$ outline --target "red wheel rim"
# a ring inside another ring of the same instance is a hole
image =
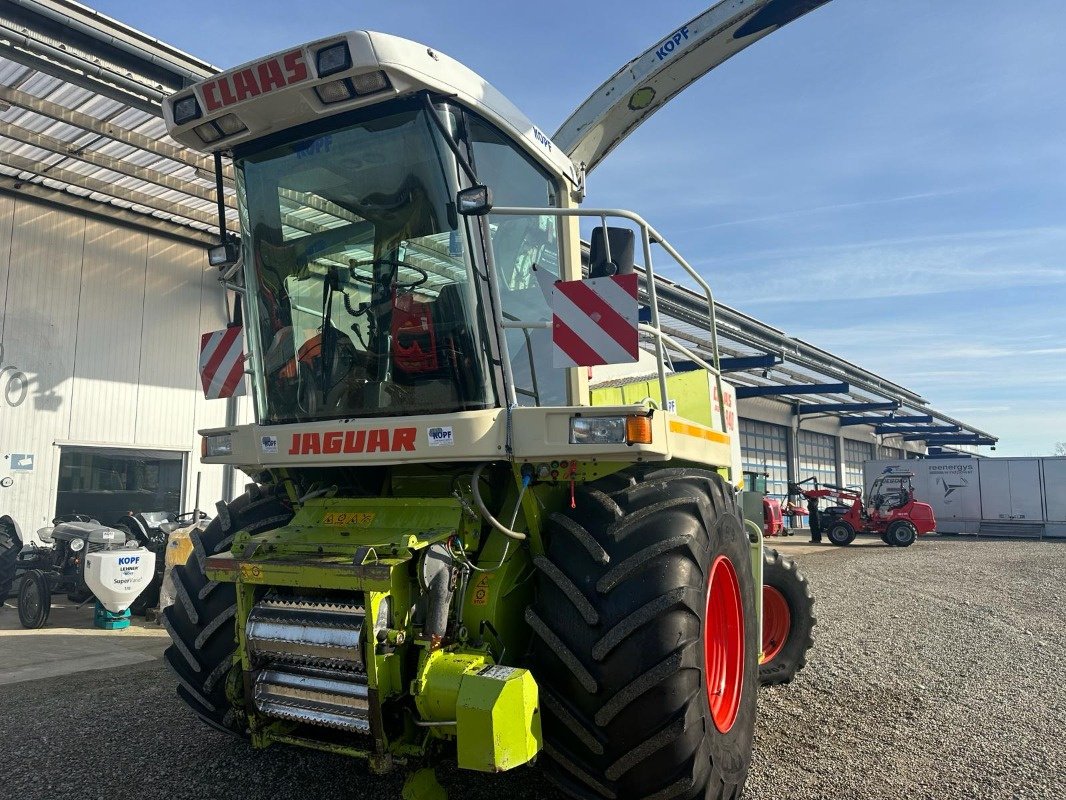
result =
[[[730,560],[725,556],[718,556],[712,564],[708,585],[704,638],[705,676],[709,709],[716,728],[722,733],[728,732],[734,725],[739,709],[743,685],[744,629],[743,606],[737,574]]]
[[[791,625],[791,616],[788,604],[781,592],[777,588],[770,586],[763,586],[763,625],[762,636],[763,664],[770,662],[778,655],[788,639]]]

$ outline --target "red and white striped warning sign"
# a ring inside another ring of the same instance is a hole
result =
[[[589,366],[636,362],[638,358],[638,275],[632,274],[581,280],[556,282],[552,288],[553,334],[553,363],[554,367]]]
[[[221,330],[202,334],[199,359],[199,370],[204,393],[206,399],[219,399],[244,394],[243,379],[245,357],[243,351],[243,328],[237,324]]]

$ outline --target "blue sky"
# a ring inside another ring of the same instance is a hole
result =
[[[914,389],[942,410],[1002,437],[997,455],[1050,455],[1055,441],[1066,441],[1066,107],[1064,99],[1066,7],[1060,0],[1033,0],[1023,5],[986,0],[933,4],[925,0],[836,0],[758,43],[689,88],[615,150],[590,178],[588,204],[630,207],[644,215],[709,279],[721,300]],[[630,58],[706,8],[709,2],[490,2],[286,3],[264,0],[166,3],[90,0],[91,6],[224,68],[286,46],[354,27],[380,30],[427,43],[467,64],[496,85],[545,130],[553,130],[597,85]]]

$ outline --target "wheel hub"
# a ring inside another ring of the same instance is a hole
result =
[[[762,637],[763,663],[769,663],[780,653],[788,638],[791,627],[791,613],[787,602],[784,596],[776,587],[763,586],[763,633]]]
[[[704,668],[709,709],[718,732],[726,733],[733,727],[739,711],[743,682],[744,640],[745,636],[742,598],[735,568],[726,556],[722,555],[713,560],[708,585],[704,638]]]

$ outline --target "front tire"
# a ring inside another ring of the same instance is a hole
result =
[[[763,556],[763,660],[758,668],[760,685],[773,685],[789,683],[806,664],[807,653],[813,645],[813,630],[816,620],[813,612],[814,600],[806,579],[799,571],[793,559],[782,556],[775,549],[765,549]]]
[[[916,527],[910,522],[906,520],[897,520],[889,525],[886,531],[885,535],[890,545],[898,547],[907,547],[914,543],[918,535]]]
[[[833,545],[840,546],[846,546],[851,544],[855,537],[856,533],[849,523],[843,522],[837,522],[830,527],[827,533],[827,538]]]
[[[541,690],[547,775],[569,795],[580,798],[735,798],[742,793],[751,758],[758,676],[754,592],[749,543],[728,486],[718,474],[691,468],[618,473],[579,489],[576,509],[550,514],[547,525],[548,553],[533,559],[540,573],[536,602],[526,615],[534,634],[533,666]]]
[[[18,596],[18,612],[20,623],[26,629],[40,629],[46,624],[50,614],[51,602],[51,591],[47,576],[39,570],[33,570],[24,573]]]
[[[178,679],[177,694],[204,722],[223,732],[245,736],[244,718],[231,705],[225,691],[235,652],[234,623],[236,612],[236,597],[234,584],[211,581],[204,572],[207,557],[229,550],[236,531],[262,532],[284,525],[292,518],[293,512],[287,502],[271,494],[254,491],[240,496],[227,506],[228,514],[219,514],[203,532],[194,529],[190,534],[193,551],[187,563],[172,570],[175,603],[165,608],[161,621],[173,640],[164,654],[164,660]]]

